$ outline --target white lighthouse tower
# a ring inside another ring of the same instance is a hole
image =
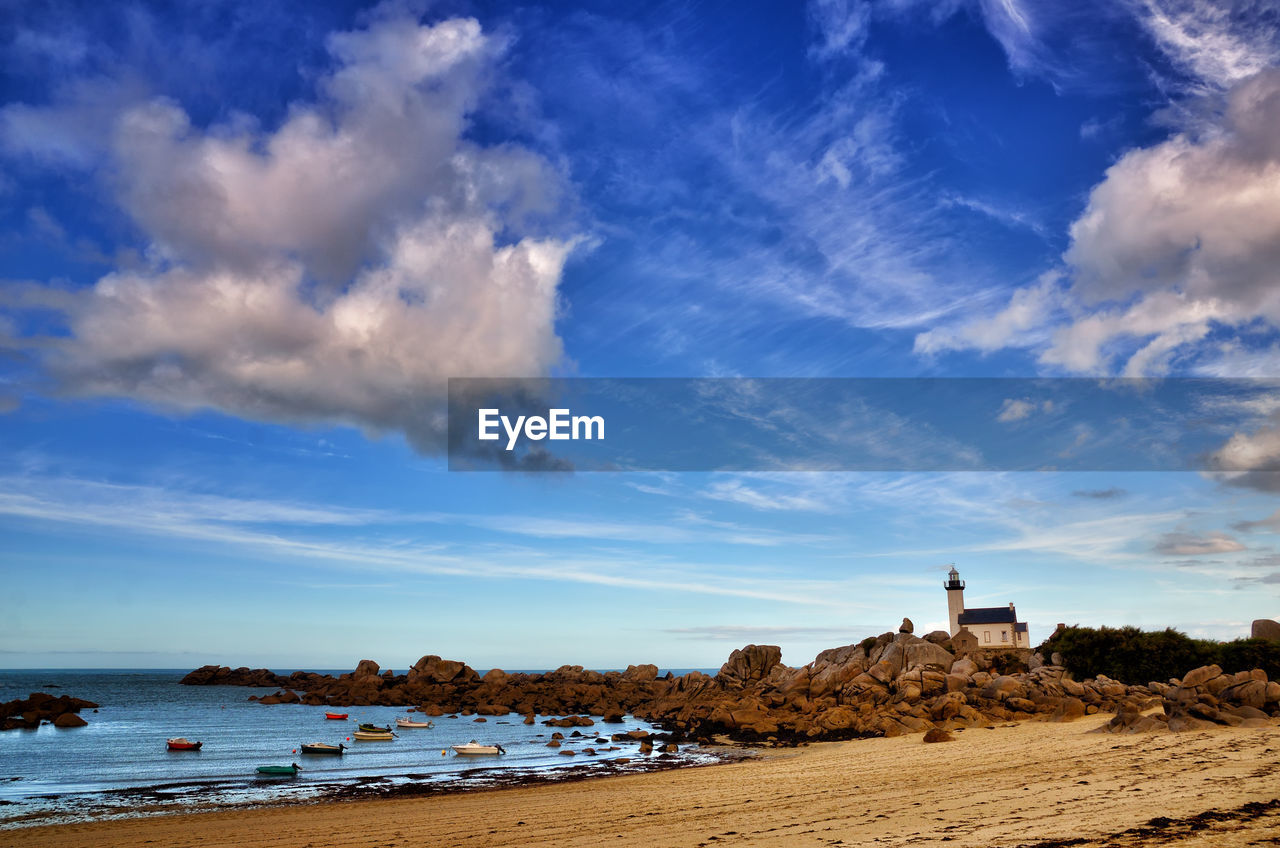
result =
[[[961,628],[960,619],[961,614],[965,612],[963,593],[966,584],[959,578],[959,573],[953,565],[948,574],[949,579],[944,584],[947,594],[950,631],[952,636],[956,635]]]

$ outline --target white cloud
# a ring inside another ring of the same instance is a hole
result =
[[[982,352],[990,352],[1009,346],[1029,346],[1047,339],[1046,325],[1060,307],[1062,295],[1059,289],[1060,273],[1047,271],[1034,285],[1015,291],[1005,307],[990,317],[976,319],[954,326],[937,327],[916,335],[914,342],[915,353],[930,355],[952,350],[975,349]]]
[[[1036,412],[1051,412],[1054,408],[1053,402],[1048,400],[1039,403],[1025,399],[1011,399],[1004,399],[1001,409],[996,418],[997,422],[1010,423],[1026,419]]]
[[[1215,328],[1247,329],[1260,320],[1275,329],[1280,323],[1280,154],[1280,70],[1266,70],[1238,83],[1226,97],[1218,125],[1180,133],[1161,143],[1124,154],[1091,192],[1086,210],[1071,227],[1072,242],[1065,255],[1071,285],[1063,293],[1042,281],[1014,292],[1007,307],[993,315],[952,327],[936,328],[916,337],[916,350],[922,354],[955,349],[994,350],[1009,346],[1038,350],[1040,363],[1076,373],[1111,373],[1117,366],[1126,377],[1167,373],[1183,358],[1198,355],[1200,346]]]
[[[49,352],[46,362],[72,393],[133,397],[180,409],[211,407],[254,419],[349,423],[372,431],[403,430],[420,449],[440,447],[444,382],[450,376],[531,376],[545,373],[563,357],[555,326],[558,281],[576,238],[538,228],[560,210],[564,179],[544,157],[510,143],[484,147],[466,140],[465,131],[503,47],[467,18],[422,25],[390,6],[379,10],[366,30],[334,34],[327,42],[337,68],[319,83],[316,102],[293,104],[284,123],[268,132],[242,116],[220,125],[198,128],[177,104],[159,97],[109,110],[78,96],[48,107],[12,106],[0,113],[0,132],[8,149],[106,172],[119,203],[147,236],[150,261],[144,268],[114,271],[75,299],[66,312],[71,335]]]
[[[1134,3],[1136,16],[1161,51],[1199,86],[1223,89],[1258,72],[1280,60],[1279,40],[1275,17],[1266,13],[1271,4],[1250,0],[1222,3],[1206,2],[1202,0],[1138,0]]]

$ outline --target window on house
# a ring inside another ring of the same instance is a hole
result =
[[[990,631],[984,631],[984,642],[991,642],[991,636]]]
[[[1008,642],[1008,632],[1001,630],[1001,642]]]

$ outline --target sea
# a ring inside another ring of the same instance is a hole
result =
[[[63,730],[47,723],[37,729],[0,731],[0,829],[95,819],[161,814],[213,808],[316,801],[328,797],[414,790],[461,789],[685,765],[710,764],[724,755],[689,745],[676,755],[640,755],[636,743],[597,743],[622,730],[660,730],[628,715],[624,723],[565,729],[536,724],[525,726],[522,716],[487,717],[483,723],[462,715],[434,718],[430,729],[401,729],[391,742],[354,741],[353,733],[360,722],[394,726],[396,717],[409,715],[404,707],[341,707],[348,721],[327,720],[324,714],[336,708],[301,705],[262,705],[248,698],[270,694],[274,689],[227,686],[183,686],[179,682],[188,670],[0,670],[0,703],[26,697],[37,691],[95,701],[101,706],[80,712],[88,726]],[[504,747],[502,756],[457,756],[450,747],[473,740]],[[301,765],[297,778],[267,778],[256,775],[259,765]],[[342,756],[301,754],[301,744],[319,742],[349,746]],[[204,743],[198,752],[169,751],[165,741],[174,736]],[[559,749],[546,747],[553,731],[566,735]]]

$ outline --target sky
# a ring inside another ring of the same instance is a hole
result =
[[[1197,430],[1210,460],[1200,470],[1150,471],[1125,460],[1081,470],[657,470],[551,474],[449,471],[446,393],[449,378],[1280,378],[1280,14],[1269,2],[950,0],[599,3],[0,2],[0,667],[198,667],[349,668],[364,657],[398,670],[431,653],[486,667],[714,667],[745,643],[779,644],[789,665],[913,620],[918,633],[947,627],[944,573],[955,564],[971,607],[1015,604],[1037,644],[1059,623],[1177,629],[1216,640],[1247,636],[1251,620],[1280,614],[1280,431],[1280,392],[1260,391],[1176,425]],[[1039,421],[1052,430],[1054,408],[1010,382],[1010,394],[975,397],[961,423],[996,443]],[[1105,438],[1122,454],[1125,440],[1097,428],[1070,433],[1078,444]],[[905,431],[870,422],[859,434],[903,441]]]

